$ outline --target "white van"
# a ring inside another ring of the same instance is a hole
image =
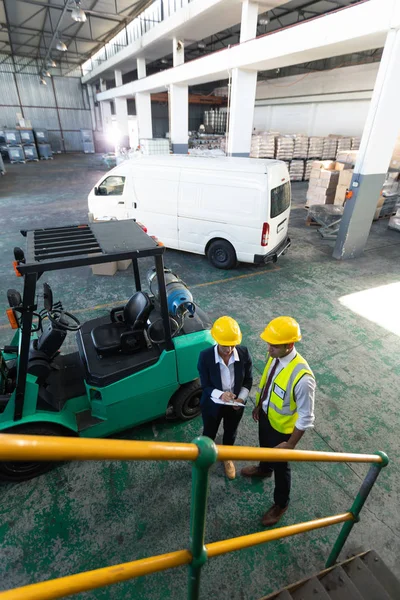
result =
[[[227,269],[234,267],[237,261],[252,263],[274,262],[289,248],[290,242],[287,234],[291,199],[291,191],[288,171],[285,163],[281,161],[230,157],[207,158],[173,155],[159,156],[142,156],[123,162],[101,178],[88,196],[89,211],[95,220],[122,219],[134,218],[146,226],[149,234],[157,236],[167,247],[205,255],[216,268]]]

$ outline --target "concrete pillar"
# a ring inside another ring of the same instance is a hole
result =
[[[138,126],[139,139],[144,138],[153,138],[152,120],[151,97],[150,93],[139,92],[135,96],[136,110]]]
[[[97,130],[97,124],[96,115],[95,104],[93,88],[91,84],[87,84],[86,88],[87,88],[88,97],[92,123],[92,127],[94,131]]]
[[[138,58],[136,59],[137,65],[137,73],[138,79],[142,79],[142,78],[146,77],[146,59],[144,58]]]
[[[182,64],[184,64],[185,60],[184,49],[184,39],[174,38],[173,41],[173,66],[176,67]]]
[[[242,6],[241,28],[240,33],[240,43],[250,40],[255,38],[257,33],[258,9],[258,2],[250,0],[244,0]]]
[[[145,139],[153,137],[152,120],[151,97],[150,93],[144,92],[140,92],[135,95],[135,98],[137,121],[139,141],[141,138]],[[138,80],[146,77],[146,58],[137,58],[137,68]]]
[[[227,147],[228,155],[240,157],[248,157],[250,154],[256,92],[257,78],[257,71],[248,71],[241,69],[233,69],[232,74],[230,98],[230,104],[228,134],[228,145]]]
[[[362,254],[366,244],[379,197],[389,166],[394,147],[400,128],[399,94],[400,58],[400,31],[392,29],[387,36],[366,122],[361,141],[360,148],[350,188],[354,195],[346,203],[333,255],[337,259],[355,258]]]
[[[100,104],[101,120],[103,133],[111,134],[112,128],[111,102],[107,101],[101,101]],[[106,81],[100,78],[100,92],[106,91]]]
[[[173,152],[177,154],[187,154],[188,150],[188,137],[189,115],[189,109],[188,86],[170,85],[169,92],[169,104],[170,126],[170,135]]]
[[[122,75],[122,71],[120,70],[115,70],[114,73],[115,82],[115,86],[118,87],[123,85]]]

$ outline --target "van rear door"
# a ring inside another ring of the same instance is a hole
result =
[[[262,244],[266,254],[272,251],[287,238],[291,201],[291,188],[288,171],[283,164],[282,169],[277,166],[272,167],[268,177],[269,183],[269,195],[268,212],[266,220],[263,226],[262,237]]]
[[[157,236],[167,247],[178,248],[177,204],[180,169],[174,165],[165,166],[157,164],[152,165],[150,161],[145,163],[138,160],[133,172],[133,183],[134,195],[131,202],[133,217],[146,226],[149,234]]]

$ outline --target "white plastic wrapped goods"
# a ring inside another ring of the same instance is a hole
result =
[[[339,153],[352,150],[351,149],[352,139],[349,137],[339,137],[338,140],[337,153]]]
[[[312,171],[312,166],[314,162],[314,159],[309,160],[305,161],[304,180],[307,181],[310,179],[311,169]]]
[[[314,137],[314,136],[309,138],[308,159],[315,158],[320,158],[322,157],[323,149],[323,142],[324,138],[320,137]]]
[[[307,158],[308,152],[308,148],[309,140],[308,136],[300,134],[296,134],[294,137],[294,144],[293,159],[303,159]]]
[[[351,149],[354,150],[359,150],[360,146],[361,138],[360,136],[356,136],[351,138]]]
[[[293,159],[294,145],[294,140],[292,136],[288,135],[284,135],[276,137],[276,158],[279,160],[289,161]]]
[[[275,157],[275,138],[276,134],[268,132],[262,132],[252,136],[251,149],[250,156],[254,158],[269,158],[271,159]]]
[[[335,158],[337,153],[337,150],[338,140],[336,137],[332,137],[328,136],[323,138],[323,143],[322,160],[331,160]]]
[[[289,173],[291,182],[292,181],[301,181],[303,180],[304,172],[304,161],[302,160],[292,160],[290,164]]]

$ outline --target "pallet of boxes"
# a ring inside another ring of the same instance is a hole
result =
[[[349,165],[336,161],[313,161],[307,194],[306,208],[318,204],[336,204],[343,205],[346,195],[347,189],[350,184],[352,173],[353,172]],[[337,189],[340,184],[339,192],[337,196]]]

